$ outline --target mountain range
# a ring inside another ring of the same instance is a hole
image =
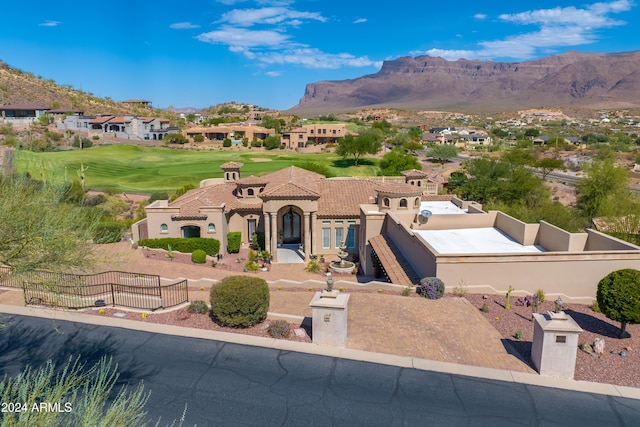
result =
[[[389,107],[404,109],[459,111],[511,111],[525,108],[570,106],[589,109],[632,108],[640,107],[640,51],[617,53],[585,53],[570,51],[566,53],[518,63],[471,60],[461,59],[454,62],[431,56],[406,57],[385,61],[379,72],[353,79],[338,81],[322,81],[308,84],[299,104],[288,111],[300,115],[324,112],[341,112],[363,108]]]

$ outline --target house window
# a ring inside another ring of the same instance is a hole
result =
[[[407,199],[403,198],[401,200],[400,198],[399,207],[402,208],[407,208]]]
[[[343,225],[344,221],[340,220],[337,220],[333,223],[336,225]]]
[[[257,220],[255,219],[249,219],[248,222],[248,236],[249,242],[251,242],[256,231],[256,226]]]
[[[563,344],[567,343],[566,342],[566,338],[568,337],[562,335],[558,335],[554,338],[556,338],[556,343]]]
[[[416,198],[414,202],[414,207],[419,207],[420,203],[420,198]]]
[[[168,233],[168,228],[167,224],[164,223],[160,225],[160,232],[163,233]]]
[[[329,228],[322,228],[322,248],[325,249],[330,249],[331,245],[331,229]]]
[[[385,197],[383,200],[383,203],[385,207],[389,207],[390,206],[390,202],[389,198]]]
[[[211,223],[209,224],[208,225],[208,232],[212,233],[216,231],[216,229],[215,224]]]
[[[344,229],[341,227],[339,228],[335,228],[335,247],[338,248],[341,246],[343,239],[343,233]]]
[[[247,190],[247,195],[249,196],[253,196],[254,194],[254,190],[250,188],[250,189]]]
[[[347,237],[346,242],[347,248],[355,248],[355,228],[353,227],[349,227],[347,233]]]

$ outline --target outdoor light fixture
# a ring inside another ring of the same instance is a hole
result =
[[[327,281],[326,279],[327,286],[327,290],[328,292],[332,292],[333,288],[334,280],[333,280],[331,272],[328,272],[327,275]]]
[[[555,313],[559,313],[562,311],[563,305],[563,301],[561,297],[560,296],[554,301],[555,307]]]

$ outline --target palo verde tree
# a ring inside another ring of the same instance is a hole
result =
[[[92,265],[92,256],[91,243],[100,218],[91,210],[65,201],[66,193],[64,187],[33,180],[23,175],[11,175],[0,178],[0,254],[0,266],[10,267],[18,273],[38,268],[59,271],[75,268],[86,269]]]
[[[414,155],[407,153],[403,148],[397,147],[383,156],[379,165],[381,169],[380,175],[389,176],[398,176],[403,171],[413,169],[422,169],[422,167]]]
[[[627,324],[636,324],[640,323],[640,271],[633,269],[623,269],[612,272],[600,281],[597,288],[597,300],[599,308],[606,317],[610,319],[621,323],[620,334],[620,338],[625,338],[630,336],[626,331]]]
[[[618,212],[618,201],[630,197],[632,193],[627,188],[629,177],[625,168],[616,166],[612,159],[607,159],[603,160],[594,160],[591,164],[584,167],[587,176],[579,181],[577,185],[577,204],[579,209],[581,209],[588,218],[625,214],[625,212]]]
[[[449,160],[449,159],[458,155],[458,149],[454,145],[448,144],[443,144],[441,145],[435,145],[427,152],[427,156],[431,157],[436,161],[443,164]]]
[[[361,157],[366,154],[376,154],[381,149],[382,143],[382,136],[379,131],[373,130],[363,131],[359,136],[347,135],[342,139],[336,151],[337,154],[344,158],[351,157],[354,159],[354,165],[358,166],[358,162]]]

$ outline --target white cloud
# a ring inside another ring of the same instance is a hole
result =
[[[284,65],[299,65],[307,68],[320,69],[337,69],[345,66],[352,67],[359,67],[374,66],[379,67],[383,64],[378,61],[372,61],[367,56],[359,57],[346,53],[333,54],[324,52],[318,49],[310,47],[298,47],[276,52],[264,52],[256,53],[255,58],[262,63],[271,65],[275,64]]]
[[[609,3],[599,2],[578,8],[573,6],[534,10],[511,14],[503,14],[498,17],[502,22],[523,25],[537,26],[538,30],[506,37],[502,40],[482,41],[478,43],[479,49],[459,50],[431,49],[420,53],[452,60],[461,58],[472,59],[485,59],[506,58],[518,60],[525,60],[532,59],[541,53],[553,52],[555,48],[584,45],[595,42],[599,37],[597,30],[619,26],[627,23],[613,18],[609,15],[630,10],[633,4],[628,0],[617,0]]]
[[[47,20],[49,21],[44,21],[44,22],[39,24],[39,26],[46,27],[55,27],[61,24],[62,22],[57,21],[53,21]]]
[[[487,17],[487,15],[483,13],[478,13],[474,15],[474,18],[478,20],[485,20]]]
[[[234,9],[224,13],[216,23],[222,25],[215,30],[198,35],[197,39],[206,43],[226,45],[231,52],[241,54],[263,67],[271,65],[296,65],[309,68],[336,69],[342,67],[352,67],[381,66],[381,62],[374,61],[365,56],[357,57],[348,53],[328,53],[302,43],[296,42],[287,31],[301,26],[312,21],[324,23],[328,20],[318,12],[299,11],[287,7],[288,1],[279,1],[280,6],[275,5],[273,1],[257,2],[271,5],[268,7],[240,9]],[[281,74],[277,71],[270,71],[265,74],[275,77]],[[236,0],[218,0],[226,4],[237,4]],[[356,23],[367,22],[364,18],[356,21]],[[261,29],[251,29],[255,26]]]
[[[289,36],[278,31],[264,30],[248,30],[244,28],[237,28],[228,26],[224,26],[219,29],[198,35],[196,38],[200,41],[215,44],[221,44],[228,45],[231,51],[243,51],[247,48],[260,47],[276,48],[282,45],[289,40]]]
[[[270,77],[277,77],[281,75],[282,73],[279,71],[269,71],[265,73],[265,74]]]
[[[321,14],[314,12],[302,12],[283,7],[266,7],[258,9],[235,9],[222,15],[220,22],[245,27],[249,27],[258,24],[266,24],[273,25],[293,23],[300,26],[301,20],[316,20],[324,23],[327,20]]]
[[[353,23],[356,24],[364,23],[368,21],[368,19],[366,18],[360,18],[356,19]]]
[[[174,23],[170,25],[171,30],[172,29],[193,29],[200,28],[200,25],[193,24],[189,22],[180,22],[178,23]]]

